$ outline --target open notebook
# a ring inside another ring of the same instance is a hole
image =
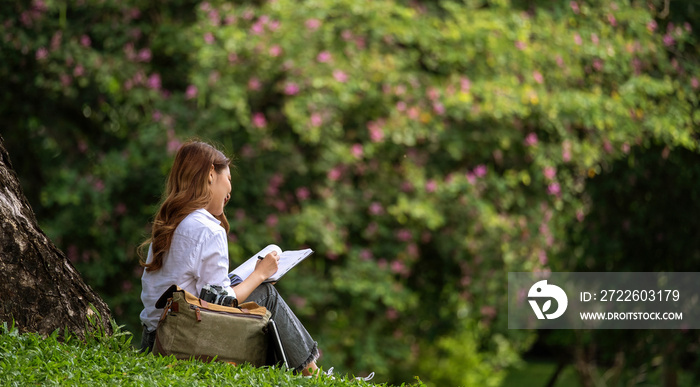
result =
[[[228,274],[232,280],[231,286],[234,286],[234,277],[237,276],[241,279],[235,282],[240,282],[246,279],[254,270],[259,257],[264,257],[272,251],[276,251],[280,256],[278,267],[278,271],[264,282],[276,282],[285,274],[304,259],[313,253],[313,249],[294,250],[282,251],[279,246],[272,244],[267,246],[259,252],[255,254]]]

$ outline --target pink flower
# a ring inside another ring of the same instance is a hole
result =
[[[167,142],[167,149],[168,153],[174,154],[180,148],[182,144],[178,139],[174,138]]]
[[[673,45],[674,43],[675,45],[675,41],[671,35],[672,34],[666,34],[665,36],[664,34],[663,41],[664,45],[668,47]]]
[[[334,70],[333,73],[333,77],[339,82],[344,83],[347,81],[348,77],[346,73],[341,70]]]
[[[484,177],[487,173],[487,168],[485,165],[481,164],[479,165],[477,165],[474,169],[474,174],[478,177]]]
[[[305,24],[306,28],[313,31],[314,30],[318,29],[321,25],[322,24],[320,20],[314,18],[306,20]]]
[[[371,250],[367,249],[362,249],[359,255],[361,259],[366,261],[372,259],[373,257]]]
[[[219,13],[216,9],[209,10],[208,17],[210,21],[213,26],[219,26],[221,19]]]
[[[319,127],[322,123],[322,118],[320,114],[318,113],[312,113],[310,117],[310,121],[312,126],[315,127]]]
[[[79,77],[83,75],[84,73],[84,67],[81,65],[77,65],[74,69],[74,73],[73,71],[74,76]]]
[[[547,262],[547,255],[545,251],[544,250],[540,250],[538,256],[539,261],[541,265],[545,265]]]
[[[612,153],[613,149],[612,145],[608,139],[605,139],[603,143],[603,147],[607,154],[608,153]]]
[[[152,54],[150,49],[146,48],[144,48],[138,52],[137,59],[142,62],[148,62],[151,60]]]
[[[255,35],[258,35],[264,32],[264,27],[260,20],[251,26],[251,33]]]
[[[321,51],[317,56],[317,61],[321,63],[325,63],[329,62],[332,58],[332,55],[327,51]]]
[[[599,39],[597,35],[598,34],[593,33],[591,36],[591,40],[593,44],[598,45],[599,43]]]
[[[215,39],[212,33],[208,32],[204,34],[204,41],[208,44],[212,44],[215,40]]]
[[[48,50],[44,47],[40,47],[36,52],[36,59],[38,60],[42,60],[48,57]]]
[[[332,181],[338,181],[342,174],[341,168],[337,166],[333,168],[327,173],[327,175],[328,179]]]
[[[278,223],[278,218],[276,215],[272,214],[270,214],[266,219],[266,225],[269,227],[274,228]]]
[[[567,162],[570,161],[571,157],[571,146],[570,142],[566,141],[564,141],[562,145],[562,157],[563,161]]]
[[[580,10],[578,3],[575,1],[570,1],[570,3],[569,4],[572,10],[575,14],[579,14]]]
[[[198,88],[194,85],[189,85],[186,90],[185,97],[188,100],[192,99],[196,97],[198,93]]]
[[[51,50],[53,51],[59,48],[61,43],[62,37],[62,31],[56,31],[52,37],[51,42]]]
[[[564,61],[561,55],[557,55],[556,60],[557,65],[561,68],[565,67],[564,66]]]
[[[462,92],[467,93],[470,91],[471,83],[470,79],[466,77],[462,77],[460,80],[460,87]]]
[[[105,187],[104,183],[100,178],[93,183],[93,187],[96,192],[101,192],[103,191]]]
[[[626,154],[629,153],[630,149],[630,145],[627,143],[623,143],[621,147],[622,152]]]
[[[533,132],[530,132],[526,137],[524,141],[524,144],[527,146],[533,146],[537,145],[538,141],[537,135]]]
[[[310,190],[306,187],[300,187],[296,190],[296,194],[297,198],[301,201],[304,201],[308,199],[310,196]]]
[[[693,89],[698,89],[699,86],[700,88],[700,83],[697,77],[693,77],[691,80],[691,85]]]
[[[436,181],[431,179],[432,180],[427,181],[426,184],[425,188],[427,192],[431,193],[435,192],[437,188],[437,184]]]
[[[575,33],[574,36],[574,41],[576,45],[582,45],[582,40],[581,36],[577,33]]]
[[[371,141],[376,142],[380,142],[382,141],[384,136],[383,131],[380,125],[377,121],[372,121],[367,124],[368,129],[370,133],[370,137]]]
[[[401,230],[396,231],[396,237],[399,241],[404,242],[408,242],[408,241],[412,240],[412,234],[410,230],[406,229],[399,229]]]
[[[473,172],[467,172],[465,176],[469,184],[474,184],[476,181],[476,177]]]
[[[432,87],[430,87],[427,92],[427,95],[429,99],[433,101],[439,98],[439,94],[438,90]]]
[[[265,116],[262,113],[258,112],[253,115],[252,121],[253,125],[257,128],[264,128],[267,124]]]
[[[609,14],[607,15],[608,21],[614,28],[617,25],[616,20],[616,19],[613,14]]]
[[[551,195],[558,195],[560,192],[560,187],[559,183],[555,182],[548,184],[548,193]]]
[[[282,48],[278,45],[273,45],[269,50],[269,54],[273,57],[278,57],[282,52]]]
[[[538,71],[534,71],[533,74],[533,78],[537,83],[542,84],[543,82],[543,78],[542,74]]]
[[[522,51],[523,50],[526,48],[526,44],[523,42],[519,40],[515,42],[515,46],[517,49]]]
[[[438,102],[435,102],[433,105],[433,111],[438,115],[442,115],[445,113],[445,109],[444,105]]]
[[[290,82],[285,85],[284,92],[287,95],[296,95],[299,91],[299,87],[296,83],[292,82]]]
[[[552,180],[555,178],[556,174],[556,168],[549,166],[548,166],[544,168],[544,172],[543,172],[546,179],[551,180]]]
[[[238,55],[235,53],[231,53],[228,55],[228,59],[229,63],[236,63],[238,60]]]
[[[413,120],[417,120],[419,118],[420,112],[418,108],[414,106],[408,109],[408,117]]]
[[[407,245],[406,251],[409,257],[416,258],[417,258],[419,254],[419,250],[417,244],[415,243],[411,243]]]
[[[62,74],[59,76],[61,84],[63,87],[67,87],[71,85],[72,80],[71,76],[66,74]]]
[[[261,85],[261,84],[258,78],[254,77],[252,77],[248,82],[248,89],[255,91],[259,90]]]
[[[407,107],[406,103],[403,101],[398,101],[396,105],[396,109],[401,112],[405,111]]]
[[[395,273],[400,274],[405,272],[406,268],[406,266],[400,261],[396,260],[391,262],[391,270]]]
[[[381,204],[381,203],[374,201],[376,202],[372,202],[369,207],[369,213],[372,215],[379,215],[383,213],[383,207]]]
[[[147,86],[151,89],[157,90],[161,88],[161,79],[159,74],[155,73],[150,76],[147,81]]]
[[[596,71],[600,72],[603,68],[603,62],[601,59],[597,58],[593,60],[593,67]]]
[[[91,44],[91,39],[86,35],[82,35],[80,39],[80,44],[85,47],[89,47]]]
[[[351,149],[351,152],[355,158],[361,158],[363,155],[363,146],[360,144],[354,144]]]
[[[648,22],[646,26],[648,30],[648,31],[653,32],[657,29],[658,25],[656,21],[654,20],[652,20]]]

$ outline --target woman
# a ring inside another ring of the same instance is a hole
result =
[[[306,375],[314,374],[317,370],[316,361],[319,355],[316,343],[271,284],[262,282],[277,271],[279,257],[276,252],[270,253],[258,262],[252,275],[232,288],[228,275],[229,267],[227,238],[229,225],[224,214],[224,206],[230,198],[231,185],[230,160],[221,152],[210,145],[202,142],[188,142],[181,147],[177,153],[167,181],[165,198],[157,213],[153,224],[151,237],[141,246],[148,247],[147,259],[141,262],[145,269],[142,278],[142,301],[145,307],[140,316],[144,327],[141,350],[152,350],[157,326],[161,311],[155,309],[155,301],[173,284],[195,295],[199,295],[202,287],[208,284],[221,286],[240,301],[253,301],[267,308],[276,322],[290,366]]]

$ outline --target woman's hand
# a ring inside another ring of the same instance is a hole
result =
[[[278,268],[278,262],[280,257],[276,251],[273,251],[266,255],[264,259],[258,261],[255,267],[254,272],[258,272],[263,278],[265,280],[277,272]]]
[[[254,272],[234,288],[239,301],[240,302],[247,300],[250,295],[257,287],[271,276],[277,272],[278,268],[278,262],[280,258],[279,254],[275,250],[265,256],[263,259],[259,259],[255,266]]]

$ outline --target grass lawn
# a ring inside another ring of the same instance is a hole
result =
[[[57,333],[45,338],[32,334],[19,334],[16,329],[5,323],[0,327],[0,386],[48,385],[131,386],[218,386],[234,385],[255,386],[370,386],[369,383],[338,375],[334,378],[323,376],[316,378],[305,378],[283,369],[266,367],[256,368],[249,365],[237,366],[216,362],[184,361],[173,358],[140,354],[131,345],[131,334],[120,331],[118,326],[113,337],[97,333],[83,341],[69,338],[65,342],[61,342]],[[418,380],[416,387],[425,385]]]

